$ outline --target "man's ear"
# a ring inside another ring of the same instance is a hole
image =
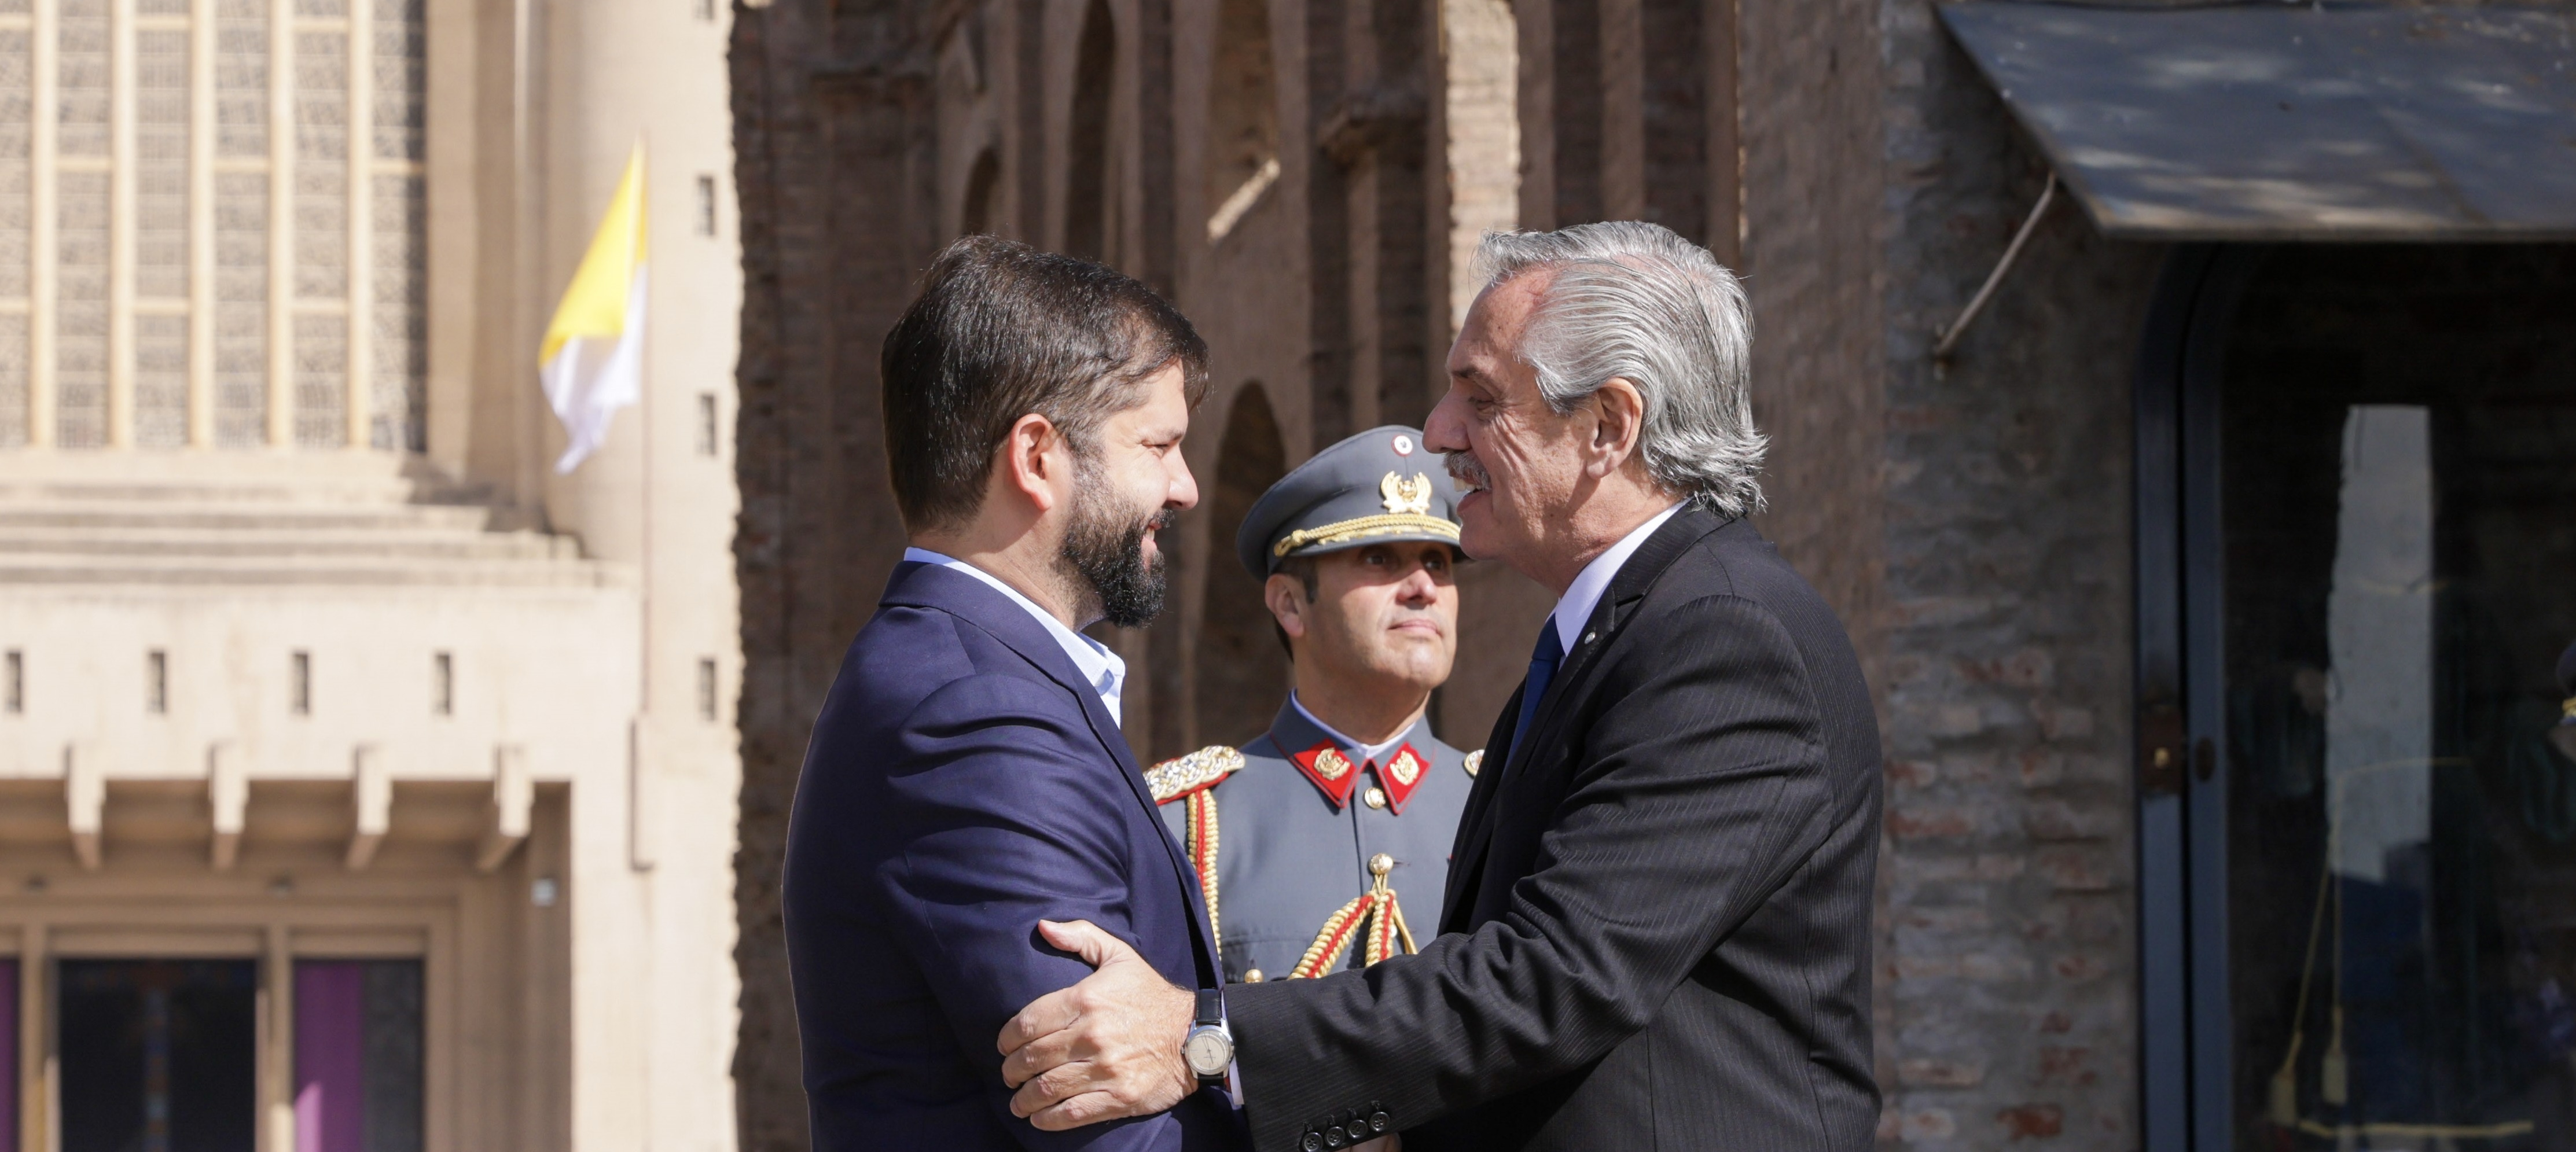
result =
[[[1293,639],[1304,637],[1307,627],[1302,616],[1307,604],[1304,598],[1304,588],[1301,579],[1286,573],[1275,573],[1267,578],[1263,589],[1264,601],[1281,630]]]
[[[995,469],[996,477],[1006,488],[1019,494],[1040,514],[1054,509],[1060,498],[1056,487],[1069,479],[1070,457],[1064,437],[1044,415],[1026,413],[1013,423],[1001,444]]]
[[[1596,415],[1596,423],[1589,447],[1592,457],[1587,469],[1594,475],[1605,476],[1616,471],[1638,455],[1643,419],[1643,396],[1634,383],[1623,377],[1613,377],[1596,389],[1590,398]]]

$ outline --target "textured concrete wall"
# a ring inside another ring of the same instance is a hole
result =
[[[1929,357],[1936,334],[1975,292],[2039,193],[2047,171],[1923,0],[1884,0],[1875,20],[1883,40],[1885,507],[1879,673],[1889,761],[1881,1054],[1890,1107],[1882,1136],[1922,1148],[1994,1148],[2014,1144],[2109,1150],[2136,1146],[2134,914],[2130,740],[2131,379],[2141,320],[2162,249],[2103,240],[2062,196],[1944,372]]]

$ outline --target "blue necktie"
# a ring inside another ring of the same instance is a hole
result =
[[[1520,751],[1523,738],[1531,726],[1541,699],[1560,664],[1564,654],[1557,628],[1552,616],[1543,621],[1528,668],[1517,718],[1507,755],[1517,755]]]

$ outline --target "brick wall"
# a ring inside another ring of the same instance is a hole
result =
[[[2163,250],[2103,240],[2063,195],[1945,371],[1930,361],[1935,336],[1976,290],[2040,191],[2047,170],[1922,0],[1884,0],[1877,14],[1884,72],[1885,605],[1877,628],[1889,763],[1880,1052],[1889,1108],[1881,1136],[1913,1147],[1979,1149],[2019,1145],[2112,1150],[2136,1146],[2134,902],[2130,769],[2130,381],[2145,304]]]
[[[745,668],[739,711],[744,775],[736,867],[742,1019],[734,1068],[743,1150],[785,1152],[808,1146],[796,1030],[780,928],[778,890],[787,815],[811,723],[847,643],[871,611],[904,541],[885,480],[875,376],[878,341],[904,305],[936,235],[926,96],[928,70],[910,3],[845,0],[837,4],[789,3],[738,12],[733,43],[736,143],[745,278],[737,458],[743,505],[736,542]]]

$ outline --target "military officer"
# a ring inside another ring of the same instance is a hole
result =
[[[1293,665],[1293,689],[1267,732],[1238,748],[1217,745],[1159,765],[1147,773],[1165,816],[1199,873],[1228,981],[1251,982],[1318,975],[1416,949],[1415,931],[1437,931],[1451,845],[1482,752],[1463,753],[1435,737],[1425,711],[1431,693],[1452,671],[1457,613],[1455,494],[1442,462],[1413,427],[1387,426],[1360,433],[1325,449],[1270,488],[1249,510],[1236,541],[1238,557],[1254,579],[1264,581],[1264,598]]]

